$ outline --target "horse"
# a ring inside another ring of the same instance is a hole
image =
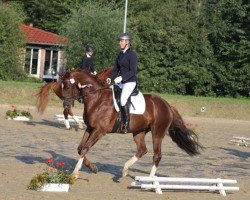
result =
[[[62,81],[57,81],[59,82],[51,82],[46,84],[42,87],[41,88],[37,94],[38,99],[37,108],[38,112],[42,114],[47,106],[50,92],[52,91],[63,101],[62,85]],[[70,128],[69,122],[67,122],[69,114],[75,120],[78,125],[79,129],[83,129],[83,125],[79,119],[74,115],[71,107],[66,107],[68,108],[64,108],[63,112],[65,120],[65,124],[67,129],[71,129]],[[112,70],[112,67],[108,67],[101,71],[97,74],[96,75],[97,78],[103,81],[103,84],[105,84],[107,78],[110,74]],[[61,76],[61,74],[58,75]]]
[[[146,111],[141,115],[131,114],[130,121],[130,133],[132,133],[134,141],[137,146],[137,153],[125,163],[122,173],[122,177],[127,176],[129,168],[139,159],[148,152],[145,142],[145,134],[151,131],[153,144],[153,165],[150,172],[151,177],[155,175],[157,168],[162,157],[161,150],[162,141],[165,135],[168,134],[178,147],[185,151],[188,155],[193,156],[200,154],[200,150],[204,147],[198,142],[198,137],[193,130],[186,127],[184,121],[176,108],[170,106],[168,102],[157,95],[151,94],[144,94],[146,105]],[[111,133],[117,117],[118,117],[118,113],[115,109],[112,96],[112,90],[104,84],[96,77],[84,71],[72,71],[65,74],[63,80],[65,81],[73,78],[78,85],[84,85],[83,93],[84,113],[84,121],[87,127],[77,148],[78,153],[80,157],[72,174],[77,179],[79,176],[79,170],[81,169],[83,161],[85,163],[86,156],[91,147],[105,135]]]

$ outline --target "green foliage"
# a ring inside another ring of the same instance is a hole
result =
[[[53,164],[53,160],[52,158],[47,160],[47,164],[50,166],[43,170],[43,172],[38,174],[34,176],[30,182],[27,187],[27,189],[34,190],[36,190],[40,188],[46,183],[69,184],[72,185],[75,181],[74,177],[70,174],[68,170],[66,170],[63,168],[65,164],[64,162],[60,162],[60,161]]]
[[[111,65],[114,63],[115,56],[117,52],[117,35],[122,31],[122,27],[123,17],[122,12],[118,9],[114,9],[112,5],[109,4],[101,7],[101,4],[90,2],[86,2],[77,9],[72,10],[72,14],[71,17],[65,25],[63,29],[62,34],[70,39],[70,44],[66,48],[66,54],[68,67],[77,67],[81,64],[81,60],[85,53],[85,46],[89,44],[93,45],[95,49],[94,61],[95,67],[98,70]]]
[[[137,39],[135,46],[139,56],[140,68],[139,76],[141,81],[140,85],[144,90],[151,91],[183,94],[198,95],[213,95],[212,87],[214,82],[211,72],[207,70],[212,54],[212,50],[206,38],[206,34],[201,30],[198,27],[192,15],[187,11],[185,6],[183,6],[175,1],[170,1],[166,2],[157,0],[151,1],[140,0],[141,3],[135,4],[134,6],[138,5],[139,8],[134,7],[133,11],[135,15],[134,20],[131,19],[132,28],[137,35],[136,39]]]
[[[19,116],[23,116],[28,118],[31,119],[33,118],[30,112],[29,111],[21,110],[17,110],[15,105],[12,105],[12,110],[8,110],[6,113],[6,116],[12,119]]]
[[[249,84],[250,86],[250,36],[249,15],[250,5],[248,0],[225,0],[221,1],[207,0],[203,7],[201,18],[203,26],[207,29],[208,35],[208,40],[212,46],[216,62],[211,71],[213,72],[217,85],[213,88],[215,88],[217,95],[227,95],[234,96],[241,95],[248,96],[250,91]]]
[[[32,0],[26,1],[28,0],[23,0],[21,1],[24,7],[27,17],[25,20],[25,23],[31,23],[36,27],[52,32],[57,33],[64,22],[64,21],[70,13],[70,9],[73,7],[78,5],[78,1],[74,0],[75,1],[69,0],[63,0],[65,1],[57,0],[50,1],[48,0]]]
[[[22,24],[23,16],[20,7],[16,4],[11,4],[7,5],[7,4],[0,3],[0,80],[22,80],[26,78],[26,75],[21,67],[20,58],[20,49],[24,44],[24,39],[20,28],[21,22]]]
[[[127,30],[134,36],[133,48],[138,53],[140,89],[154,92],[203,96],[231,96],[236,97],[240,95],[250,97],[250,19],[249,15],[250,7],[249,0],[137,0],[128,2]],[[15,1],[22,4],[27,15],[25,22],[31,22],[37,27],[67,36],[70,40],[70,44],[66,48],[66,54],[68,67],[78,67],[84,53],[84,46],[91,43],[96,49],[94,63],[97,70],[112,65],[119,49],[116,40],[118,34],[123,31],[124,0],[63,0]],[[19,38],[16,25],[21,23],[21,19],[11,7],[1,5],[0,12],[0,79],[4,80],[8,78],[15,79],[23,76],[18,73],[16,61],[17,55],[14,50],[20,44],[11,42],[14,38]]]

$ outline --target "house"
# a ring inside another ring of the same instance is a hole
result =
[[[24,63],[24,69],[29,76],[35,77],[44,80],[48,82],[58,80],[58,76],[57,73],[62,70],[65,66],[65,61],[63,53],[63,47],[68,44],[68,39],[64,37],[44,30],[37,28],[33,27],[33,25],[28,25],[22,24],[21,29],[24,33],[27,45],[26,44]]]

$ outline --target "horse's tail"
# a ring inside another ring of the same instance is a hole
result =
[[[49,95],[51,90],[53,90],[53,89],[57,83],[58,82],[51,82],[46,84],[42,87],[41,88],[37,94],[36,94],[38,99],[37,106],[37,110],[39,113],[43,113],[44,112],[46,107],[47,107],[49,100]]]
[[[172,106],[171,105],[171,109],[173,113],[173,120],[171,125],[169,129],[169,134],[172,140],[183,150],[188,154],[191,156],[193,156],[199,154],[200,154],[200,149],[204,148],[199,144],[198,139],[198,137],[193,130],[187,128],[181,116],[177,110],[177,109]]]

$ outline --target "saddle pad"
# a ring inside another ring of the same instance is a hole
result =
[[[132,102],[130,109],[130,114],[143,114],[145,111],[145,106],[146,108],[145,101],[143,94],[140,92],[139,91],[138,95],[134,96],[131,96],[131,104]],[[113,98],[114,105],[117,112],[119,112],[119,108],[116,101],[114,94],[113,86],[111,86],[112,90]]]

